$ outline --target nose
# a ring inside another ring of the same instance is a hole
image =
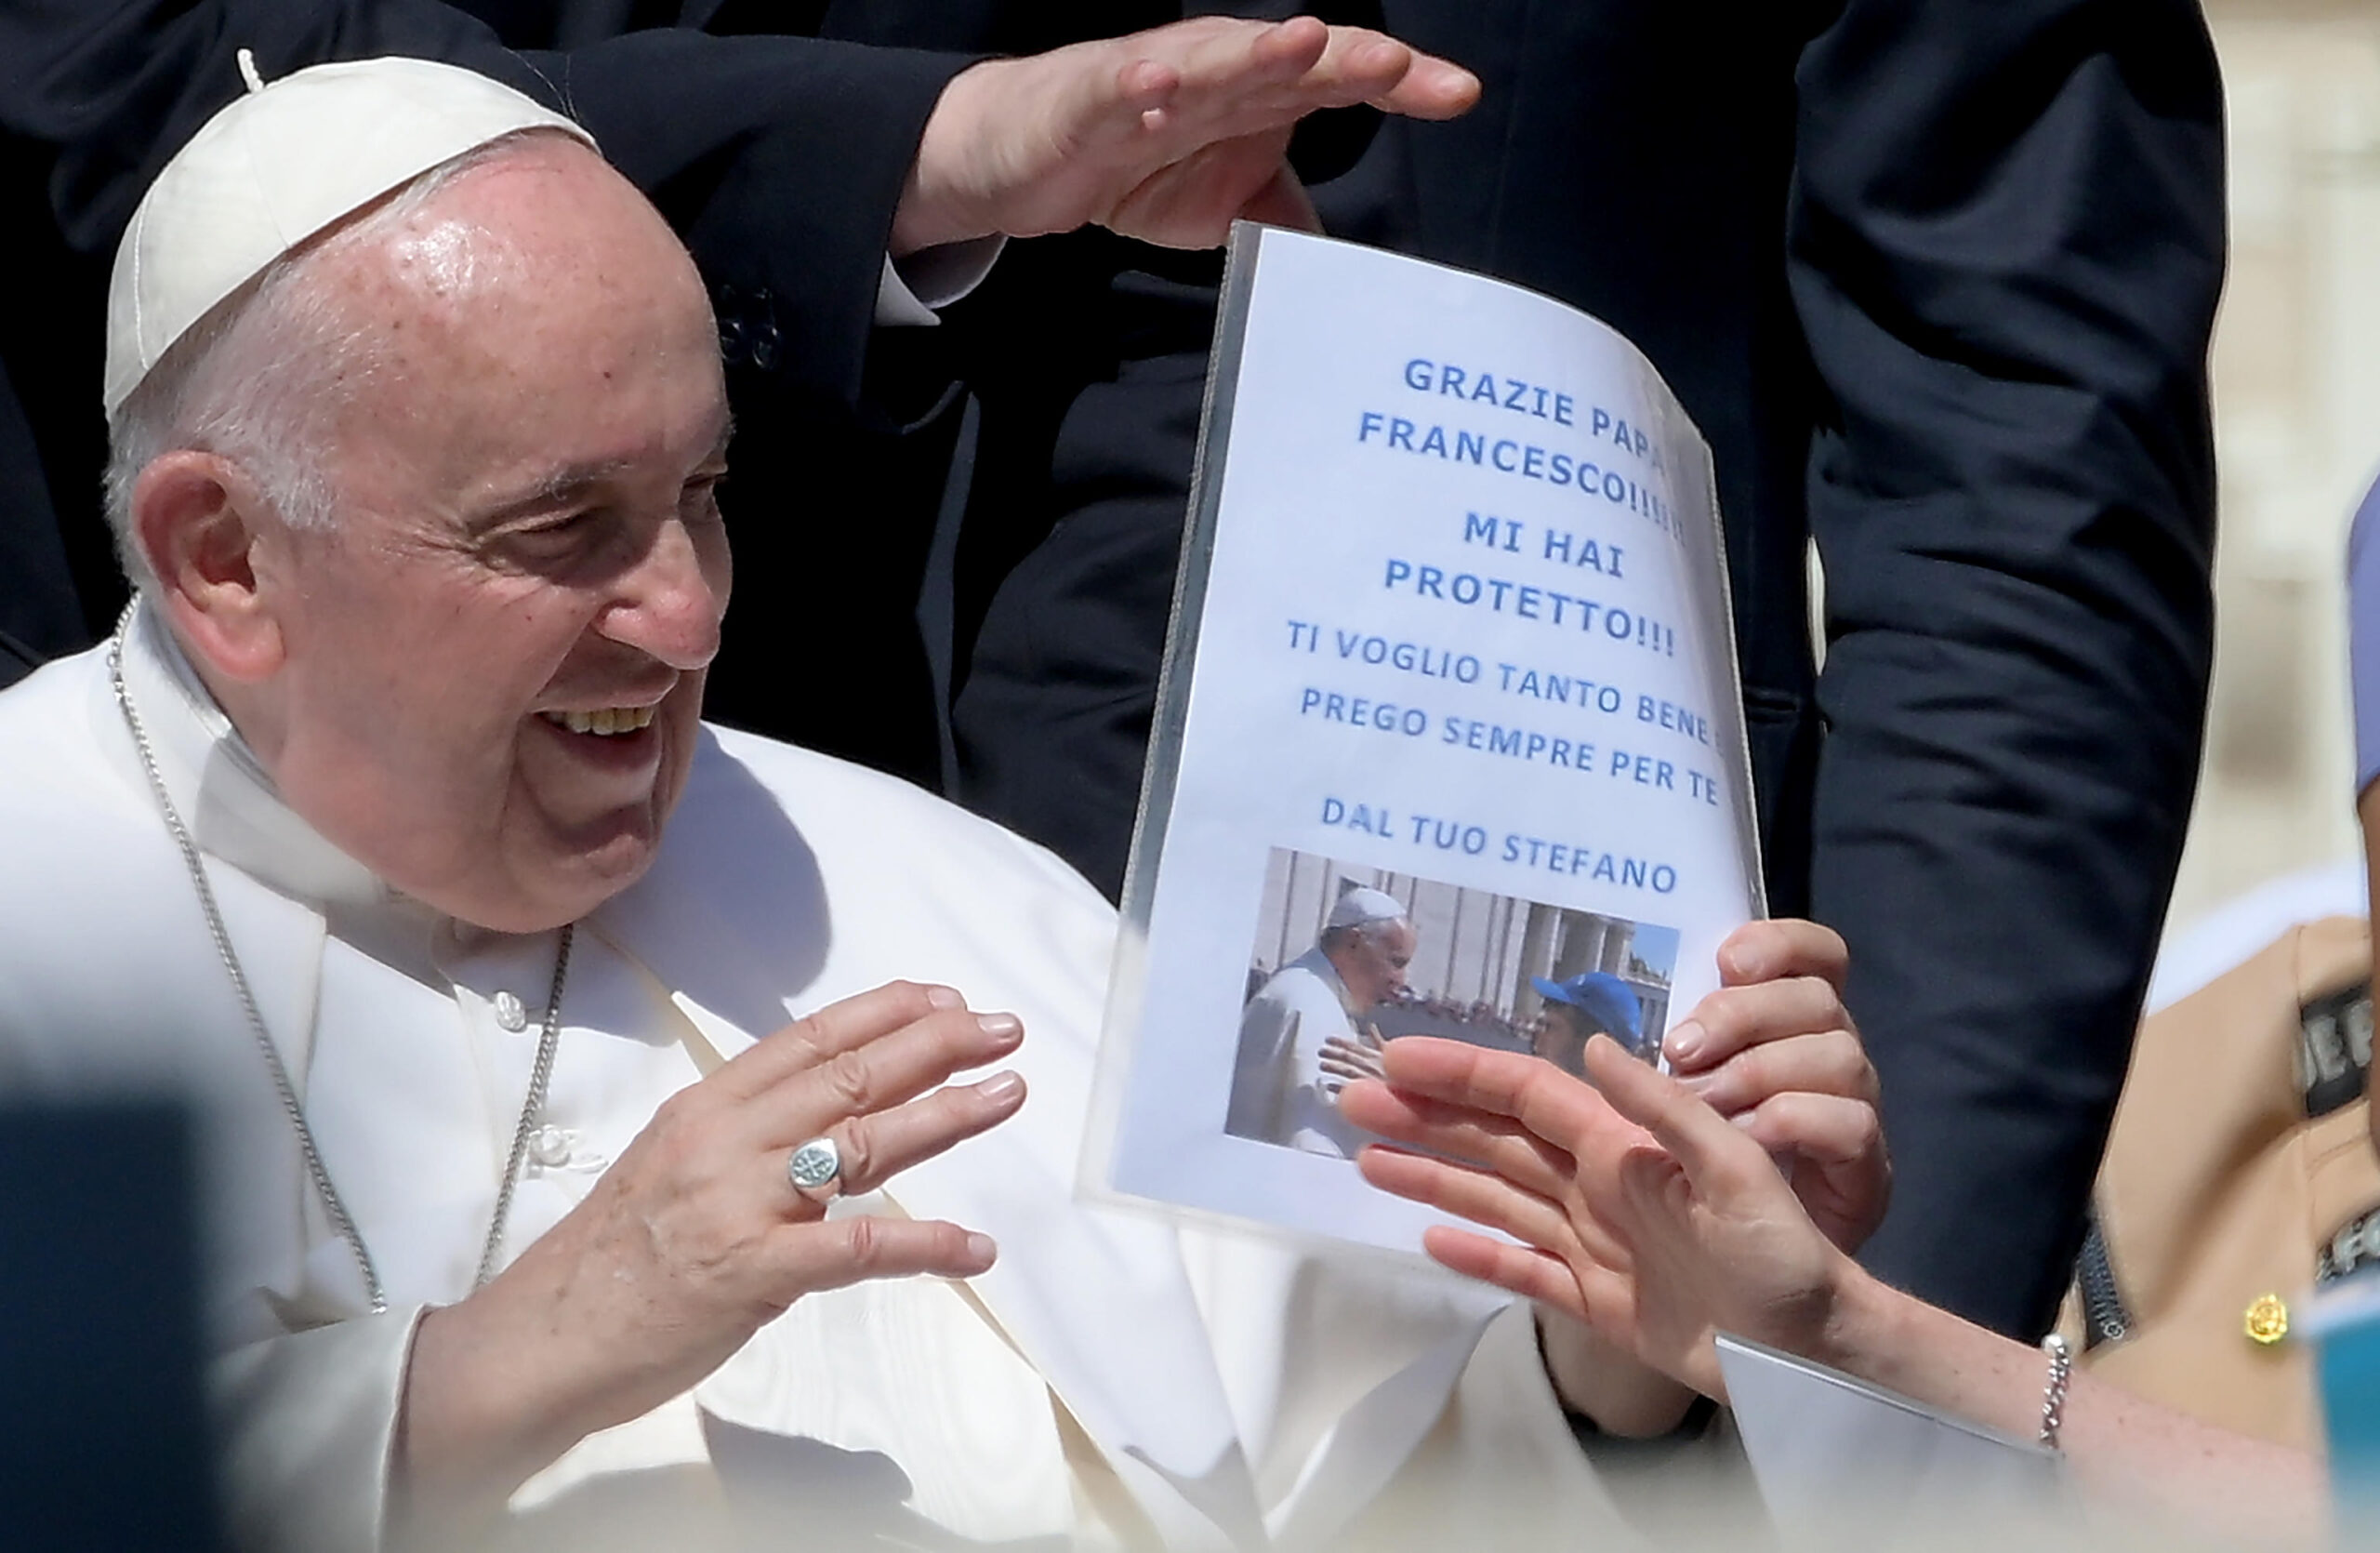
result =
[[[673,520],[660,524],[645,554],[618,578],[616,601],[604,616],[599,629],[605,637],[641,651],[682,672],[704,669],[717,653],[729,585],[729,567],[723,537],[714,523],[699,533],[684,523]]]

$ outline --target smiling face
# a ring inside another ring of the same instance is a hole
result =
[[[232,630],[189,629],[196,605],[167,591],[168,618],[295,811],[400,890],[467,921],[505,931],[536,931],[574,920],[635,880],[650,863],[694,759],[705,670],[716,648],[729,585],[728,551],[716,503],[728,423],[712,314],[691,260],[644,199],[584,147],[541,136],[464,170],[385,234],[321,251],[305,281],[336,300],[356,346],[324,463],[335,508],[327,524],[295,528],[250,511],[254,617]]]

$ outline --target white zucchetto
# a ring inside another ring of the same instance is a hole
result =
[[[110,419],[170,347],[205,314],[289,250],[358,209],[441,164],[512,132],[553,128],[594,143],[584,128],[508,86],[459,67],[425,60],[390,58],[312,66],[264,86],[242,50],[250,90],[211,118],[166,165],[139,204],[116,255],[110,288],[104,402]]]
[[[1404,920],[1408,915],[1407,907],[1387,893],[1370,887],[1358,887],[1343,893],[1333,906],[1327,920],[1327,928],[1333,929],[1364,926],[1378,923]]]

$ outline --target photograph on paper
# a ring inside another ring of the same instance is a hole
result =
[[[1274,848],[1266,870],[1256,937],[1250,950],[1224,1131],[1236,1136],[1333,1158],[1351,1159],[1371,1136],[1339,1114],[1338,1095],[1354,1079],[1379,1075],[1384,1043],[1408,1035],[1441,1036],[1495,1049],[1532,1053],[1579,1075],[1584,1044],[1593,1033],[1607,1033],[1645,1061],[1658,1060],[1679,935],[1672,928],[1529,900],[1283,848]]]

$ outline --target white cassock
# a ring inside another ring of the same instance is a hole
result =
[[[1327,1040],[1357,1040],[1344,981],[1318,945],[1270,976],[1243,1012],[1227,1124],[1232,1134],[1342,1158],[1353,1158],[1371,1136],[1344,1120],[1336,1104],[1337,1086],[1323,1073],[1320,1050]]]
[[[1073,1191],[1115,916],[1051,855],[892,778],[750,736],[710,729],[650,873],[578,925],[549,1095],[509,1217],[508,1258],[577,1204],[668,1095],[793,1016],[899,976],[943,982],[1025,1019],[1021,1115],[851,1207],[959,1221],[998,1241],[998,1266],[967,1284],[885,1281],[802,1299],[691,1395],[585,1442],[515,1495],[516,1514],[552,1546],[693,1546],[699,1511],[782,1530],[757,1546],[1307,1546],[1328,1542],[1476,1546],[1492,1523],[1612,1524],[1540,1371],[1527,1312],[1428,1270],[1341,1264],[1276,1244],[1078,1204]],[[236,1535],[244,1546],[337,1553],[379,1546],[389,1453],[412,1331],[422,1308],[468,1295],[528,1082],[559,936],[479,931],[393,895],[283,806],[203,688],[144,614],[125,666],[175,803],[192,828],[237,954],[388,1293],[390,1312],[374,1318],[349,1247],[330,1228],[112,695],[100,651],[60,661],[0,696],[0,817],[13,867],[0,881],[0,1085],[15,1097],[167,1089],[197,1102],[208,1149],[212,1325]]]

